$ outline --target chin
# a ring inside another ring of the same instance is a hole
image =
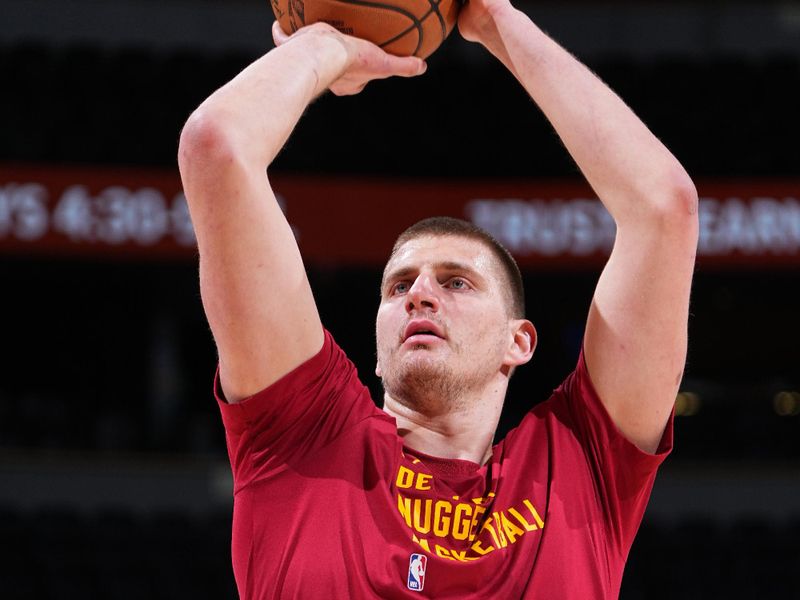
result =
[[[384,372],[383,380],[384,388],[389,395],[404,404],[418,408],[436,410],[444,404],[450,405],[463,393],[463,377],[452,370],[446,362],[427,353],[419,352],[403,361],[393,369]]]
[[[399,361],[397,372],[404,377],[440,377],[451,371],[447,363],[441,356],[437,356],[428,346],[420,346],[419,348],[415,347]]]

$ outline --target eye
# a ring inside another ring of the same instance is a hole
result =
[[[464,289],[468,289],[469,287],[468,283],[464,279],[457,277],[453,277],[455,278],[450,279],[448,283],[448,287],[458,290]]]
[[[396,283],[391,287],[390,292],[392,295],[403,294],[408,292],[409,287],[408,282],[402,281],[397,283]]]

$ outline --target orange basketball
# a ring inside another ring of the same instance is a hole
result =
[[[271,0],[273,11],[283,30],[291,34],[302,26],[322,21],[327,23],[344,33],[369,40],[393,55],[426,58],[435,51],[454,28],[461,4],[459,0]]]

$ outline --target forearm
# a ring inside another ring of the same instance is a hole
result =
[[[315,354],[322,345],[322,329],[297,244],[265,176],[265,169],[281,148],[308,104],[335,80],[348,63],[348,53],[335,37],[309,31],[267,53],[205,101],[190,117],[182,133],[179,155],[181,175],[197,238],[200,257],[200,280],[203,303],[219,352],[221,384],[228,402],[236,402],[265,388]]]
[[[235,155],[237,162],[263,170],[277,155],[310,102],[334,82],[346,68],[350,60],[346,49],[336,37],[323,31],[310,31],[271,51],[247,67],[236,77],[209,97],[192,115],[185,126],[181,141],[182,154],[196,150],[207,159],[217,155]]]
[[[546,35],[521,12],[507,4],[495,7],[481,41],[518,79],[549,120],[588,181],[617,222],[639,221],[643,215],[671,211],[688,213],[694,210],[694,189],[689,177],[675,158],[618,96],[588,69]]]
[[[552,124],[560,138],[619,227],[612,253],[595,290],[582,345],[591,382],[617,428],[643,451],[654,452],[658,447],[673,404],[686,356],[686,326],[697,239],[697,196],[691,181],[681,165],[614,92],[505,0],[482,0],[492,3],[480,25],[469,30],[471,37],[482,42],[516,76]]]

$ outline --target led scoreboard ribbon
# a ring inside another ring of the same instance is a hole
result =
[[[611,250],[615,234],[615,223],[586,185],[575,181],[410,180],[366,178],[322,178],[277,175],[271,181],[308,264],[325,265],[381,266],[389,252],[388,245],[398,232],[418,219],[437,214],[466,218],[489,231],[513,253],[523,269],[599,268]],[[179,175],[173,170],[112,169],[0,165],[0,253],[25,254],[195,260],[195,238]],[[701,266],[800,266],[800,179],[700,182],[700,239],[697,258]]]

